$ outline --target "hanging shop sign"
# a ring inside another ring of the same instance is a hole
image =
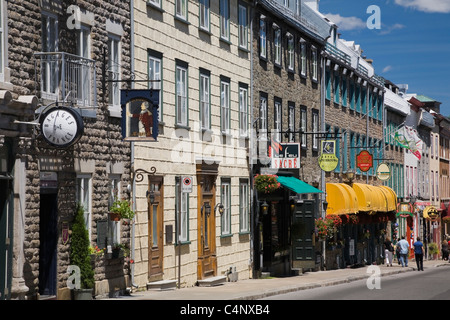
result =
[[[410,202],[402,202],[398,204],[397,208],[397,212],[396,216],[399,217],[407,218],[408,217],[413,217],[414,208]]]
[[[388,165],[384,163],[382,163],[377,167],[376,174],[377,178],[382,181],[388,181],[390,178],[391,174],[390,169]]]
[[[121,93],[122,121],[122,134],[125,141],[156,141],[158,134],[159,117],[158,113],[159,103],[159,90],[147,89],[149,90],[122,90]]]
[[[323,140],[325,141],[321,141],[321,154],[318,159],[319,165],[322,170],[326,172],[330,172],[335,170],[339,162],[339,160],[337,156],[336,155],[336,140]]]
[[[356,160],[357,166],[362,172],[366,172],[370,170],[373,166],[373,157],[368,151],[364,150],[357,155]]]
[[[423,217],[427,219],[432,221],[436,221],[439,217],[439,212],[436,207],[432,206],[427,206],[423,211]]]
[[[300,169],[300,147],[299,143],[274,143],[273,141],[271,151],[271,168],[280,169]]]

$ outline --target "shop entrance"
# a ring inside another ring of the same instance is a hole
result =
[[[39,266],[39,294],[42,296],[55,296],[57,287],[57,204],[57,193],[52,189],[41,189],[40,200],[40,243]]]
[[[197,227],[198,233],[198,271],[197,275],[198,279],[203,279],[217,274],[216,238],[215,235],[215,204],[216,185],[215,181],[217,176],[217,166],[213,167],[202,165],[197,167],[197,180],[198,184],[197,188],[198,194],[197,215],[198,223]]]
[[[163,201],[164,197],[163,192],[163,176],[149,176],[149,189],[147,194],[148,204],[148,227],[149,235],[148,239],[149,251],[149,261],[148,263],[149,281],[153,281],[162,280],[163,272],[163,211]]]

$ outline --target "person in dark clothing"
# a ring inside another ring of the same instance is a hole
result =
[[[442,243],[442,259],[445,261],[447,261],[449,257],[449,246],[447,240],[445,239]]]
[[[385,258],[386,266],[392,266],[393,258],[393,253],[394,249],[392,243],[389,238],[386,238],[385,243],[384,241],[385,251]]]
[[[414,248],[415,258],[418,270],[419,271],[424,271],[423,268],[423,255],[424,251],[423,248],[423,244],[420,240],[420,237],[417,237],[417,241],[413,244]]]

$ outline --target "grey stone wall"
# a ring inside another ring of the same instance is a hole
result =
[[[92,218],[92,245],[96,244],[96,221],[108,219],[108,197],[109,167],[111,163],[123,163],[124,167],[122,178],[123,194],[130,181],[130,144],[122,141],[120,119],[109,116],[107,92],[103,92],[102,72],[103,60],[103,50],[107,45],[106,19],[122,24],[124,32],[121,41],[121,63],[122,79],[128,79],[130,75],[130,2],[123,0],[91,1],[66,1],[54,2],[59,21],[59,51],[63,52],[76,53],[75,32],[67,30],[66,23],[68,16],[65,9],[71,4],[78,5],[82,9],[94,13],[94,22],[91,28],[91,58],[95,60],[97,81],[98,105],[95,118],[84,118],[85,131],[83,136],[77,144],[64,150],[54,149],[47,145],[39,135],[39,131],[35,129],[31,145],[22,153],[26,160],[27,179],[26,194],[26,213],[24,251],[25,253],[24,278],[29,290],[27,295],[31,298],[36,297],[38,289],[40,242],[39,232],[40,190],[40,171],[56,171],[58,176],[58,222],[57,271],[58,289],[66,288],[67,272],[69,261],[70,240],[66,245],[61,242],[61,223],[65,221],[72,223],[76,205],[76,181],[75,160],[93,161],[95,168],[92,174]],[[41,34],[41,9],[40,4],[48,1],[27,0],[7,1],[8,19],[8,56],[14,95],[39,95],[39,78],[36,83],[35,70],[39,76],[39,70],[35,68],[35,59],[33,53],[42,51]],[[98,282],[126,278],[129,274],[129,265],[122,259],[108,260],[103,258],[95,263],[95,277]],[[130,226],[122,226],[122,243],[129,243],[130,235]],[[120,279],[121,286],[126,282]]]

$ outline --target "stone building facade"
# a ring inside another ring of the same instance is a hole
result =
[[[1,298],[56,299],[70,299],[70,291],[67,284],[71,238],[70,231],[77,203],[81,203],[85,209],[85,216],[91,244],[100,248],[113,247],[116,242],[129,245],[130,227],[109,221],[107,212],[114,196],[127,197],[126,188],[130,181],[130,144],[122,141],[121,131],[119,90],[123,84],[104,81],[108,79],[125,79],[130,77],[130,10],[128,1],[35,1],[2,1],[2,18],[5,40],[2,55],[6,73],[4,78],[11,101],[20,101],[28,115],[20,115],[20,129],[12,124],[11,129],[20,133],[9,138],[15,155],[11,160],[15,164],[13,177],[7,186],[14,198],[14,202],[8,204],[14,218],[11,241],[14,249],[9,275],[12,279]],[[44,141],[39,122],[44,112],[57,105],[65,106],[81,115],[84,126],[84,133],[77,143],[63,148],[53,146]],[[104,255],[93,262],[96,283],[94,295],[105,295],[116,288],[125,289],[129,281],[129,264],[125,258],[110,259],[109,255]],[[107,62],[107,73],[103,73],[103,64]],[[8,106],[4,112],[9,115]]]
[[[247,158],[249,144],[250,108],[250,26],[251,4],[246,1],[153,1],[135,1],[134,15],[135,44],[133,62],[137,80],[150,79],[149,83],[135,83],[136,88],[152,88],[160,92],[159,117],[159,135],[156,142],[134,142],[133,161],[135,170],[143,170],[143,179],[135,184],[135,199],[137,214],[135,221],[135,248],[133,282],[140,286],[177,285],[183,287],[196,285],[197,281],[214,278],[249,279],[252,269],[249,200],[249,166]]]
[[[323,113],[321,101],[322,62],[320,53],[329,34],[329,25],[311,8],[300,1],[296,6],[289,6],[283,1],[259,1],[254,9],[253,26],[253,125],[254,142],[251,148],[252,170],[253,178],[257,175],[272,174],[291,177],[320,188],[322,180],[321,170],[318,164],[320,134]],[[314,241],[310,236],[305,239],[308,244],[299,250],[294,236],[289,235],[288,229],[294,224],[291,211],[302,212],[300,216],[304,217],[305,203],[312,212],[302,223],[313,233],[314,223],[313,219],[322,215],[322,200],[318,194],[298,194],[283,186],[280,191],[269,195],[260,194],[254,189],[254,222],[255,273],[287,274],[316,267]],[[300,157],[300,167],[275,168],[271,154],[276,151],[278,144],[282,146],[286,143],[297,143]],[[267,214],[261,208],[268,204]],[[304,24],[307,15],[310,24]]]

